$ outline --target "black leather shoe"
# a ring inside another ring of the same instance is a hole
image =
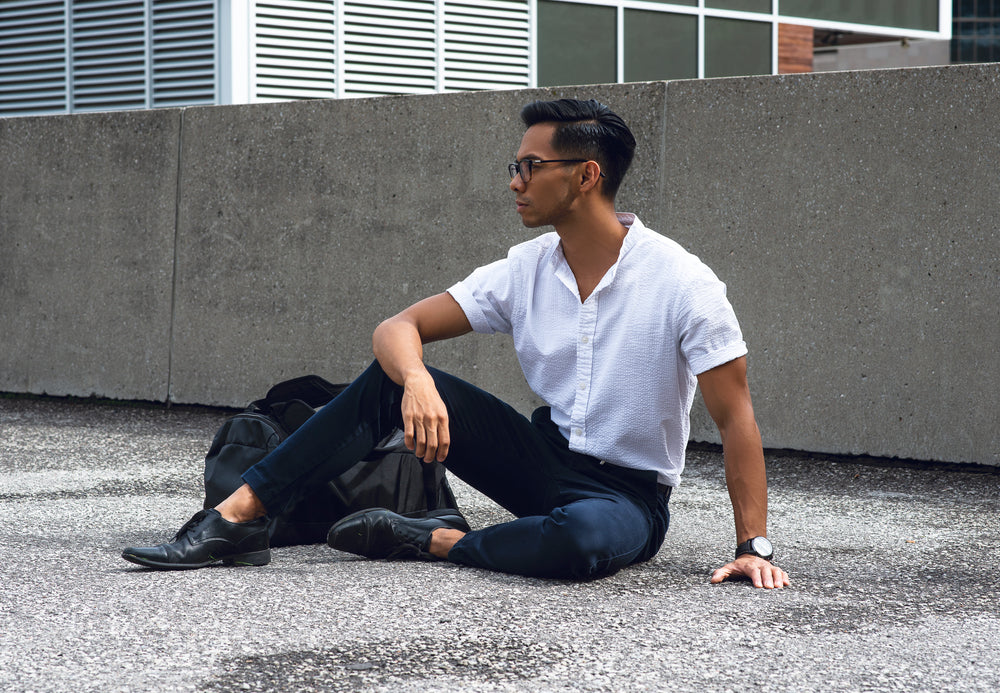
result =
[[[262,566],[269,563],[271,557],[266,518],[261,518],[245,523],[233,523],[226,520],[214,508],[198,512],[181,528],[170,542],[151,547],[124,549],[122,556],[125,560],[149,568],[164,570],[195,569],[221,562],[227,565],[244,566]]]
[[[337,522],[329,531],[327,541],[332,548],[374,559],[410,559],[439,560],[428,551],[432,532],[439,528],[448,528],[468,532],[472,530],[458,510],[439,510],[430,512],[426,517],[409,518],[381,508],[374,508],[352,514]]]

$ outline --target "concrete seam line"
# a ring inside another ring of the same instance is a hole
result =
[[[178,252],[181,205],[184,127],[184,115],[186,109],[180,108],[178,115],[176,173],[175,204],[174,231],[172,255],[171,295],[170,302],[168,338],[167,383],[165,398],[168,405],[172,402],[173,362],[175,343],[176,304],[178,269]]]

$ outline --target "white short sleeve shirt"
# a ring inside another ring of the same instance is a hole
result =
[[[689,416],[697,385],[696,375],[748,353],[724,285],[707,266],[676,243],[646,228],[634,214],[619,214],[619,221],[629,228],[617,260],[585,302],[581,302],[575,278],[562,253],[558,235],[554,231],[513,247],[506,258],[480,268],[448,290],[461,306],[475,332],[511,334],[527,382],[534,392],[551,407],[553,419],[574,450],[625,467],[657,471],[661,484],[679,485],[690,426]]]

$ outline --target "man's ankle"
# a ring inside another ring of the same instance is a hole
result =
[[[242,523],[249,522],[266,515],[266,509],[249,485],[245,484],[227,498],[218,504],[215,508],[225,520],[234,523]]]
[[[465,536],[465,533],[459,530],[444,527],[433,530],[431,535],[430,543],[427,551],[438,558],[447,559],[450,550],[461,538]]]

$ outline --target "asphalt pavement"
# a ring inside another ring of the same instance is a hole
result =
[[[936,467],[769,451],[770,536],[793,584],[784,590],[758,591],[744,581],[710,585],[711,571],[728,560],[735,540],[718,449],[692,449],[683,482],[671,499],[671,527],[664,546],[652,561],[597,581],[582,583],[513,577],[445,563],[367,561],[320,545],[276,549],[270,565],[258,568],[215,567],[189,572],[152,572],[122,561],[122,547],[165,542],[201,505],[203,455],[227,412],[214,409],[0,397],[0,691],[683,691],[996,691],[1000,686],[1000,477],[993,468]],[[504,511],[452,478],[458,500],[473,528],[504,520]]]

